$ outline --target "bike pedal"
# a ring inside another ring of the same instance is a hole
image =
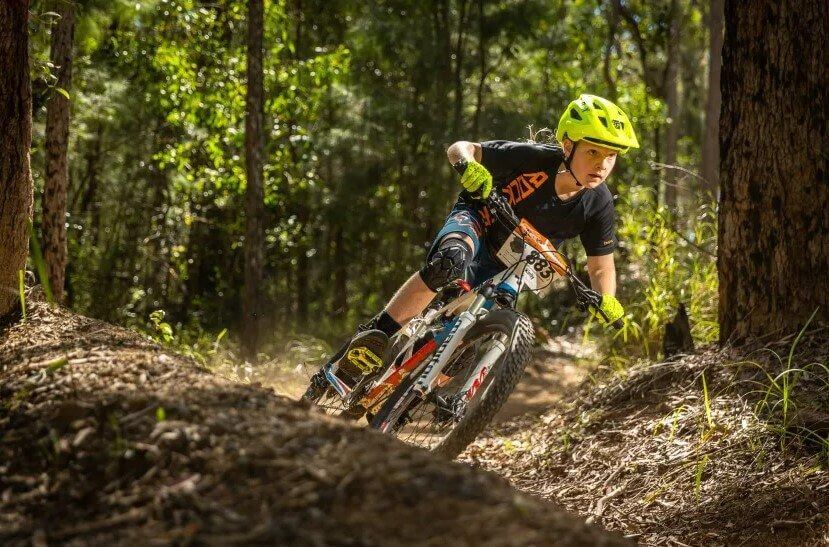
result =
[[[358,333],[351,341],[341,357],[332,368],[332,373],[351,390],[357,385],[362,378],[384,367],[383,357],[389,344],[389,337],[381,331],[372,329]]]

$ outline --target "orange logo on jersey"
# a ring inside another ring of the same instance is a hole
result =
[[[531,173],[521,174],[501,189],[501,192],[505,194],[510,205],[514,206],[524,200],[539,188],[548,180],[549,176],[544,172]],[[485,226],[489,227],[494,222],[488,209],[485,208],[481,211]]]

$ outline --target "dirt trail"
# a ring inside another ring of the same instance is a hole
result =
[[[131,332],[33,302],[27,324],[0,330],[0,544],[17,545],[69,542],[76,544],[192,544],[392,545],[407,544],[442,545],[623,545],[626,541],[546,503],[516,492],[501,477],[442,460],[372,432],[321,416],[267,389],[233,383],[198,369],[193,362],[156,346]]]
[[[791,435],[781,444],[780,434],[756,412],[759,387],[766,378],[764,370],[776,375],[774,361],[748,361],[758,356],[711,350],[673,362],[648,364],[633,368],[627,377],[607,380],[602,386],[587,382],[588,369],[578,361],[585,353],[579,345],[560,338],[547,341],[547,348],[537,352],[524,377],[489,429],[458,460],[500,474],[518,488],[557,503],[647,545],[699,545],[764,544],[805,545],[829,544],[829,439],[824,438],[822,452],[819,443]],[[829,378],[816,374],[801,377],[797,389],[798,401],[826,413],[829,407]],[[829,362],[829,336],[823,331],[802,344],[799,360]],[[702,386],[703,373],[710,391],[707,411]],[[789,348],[771,348],[784,355]]]
[[[596,386],[585,384],[579,390],[570,385],[548,394],[549,405],[508,406],[505,418],[488,430],[458,458],[474,467],[495,471],[520,489],[555,502],[648,545],[829,545],[829,439],[792,434],[782,440],[773,420],[767,423],[756,410],[765,369],[773,372],[775,363],[759,359],[771,353],[752,354],[750,365],[746,355],[711,350],[670,363],[658,363],[634,368],[627,377]],[[799,406],[829,411],[829,379],[818,367],[815,374],[801,376],[795,392]],[[794,362],[829,362],[829,330],[803,341]],[[541,387],[563,387],[549,376],[562,368],[561,360],[536,364],[535,368],[549,373],[528,375],[521,390],[529,395]],[[705,373],[708,402],[701,386]],[[773,348],[784,355],[784,348]]]
[[[565,402],[569,401],[587,377],[586,367],[577,364],[572,356],[561,355],[552,357],[542,352],[536,353],[534,361],[527,369],[523,378],[511,396],[493,420],[493,427],[526,415],[537,416],[561,407]]]

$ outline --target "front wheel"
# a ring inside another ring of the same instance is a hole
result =
[[[506,401],[523,375],[524,369],[529,360],[534,337],[532,325],[527,317],[511,309],[503,309],[490,312],[473,326],[465,335],[462,343],[449,359],[442,372],[448,380],[423,398],[412,388],[417,377],[411,376],[399,386],[380,410],[372,422],[372,427],[394,435],[405,442],[426,448],[436,453],[452,458],[458,455],[483,431]],[[471,377],[480,359],[494,343],[503,343],[506,348],[470,401],[462,403],[461,389]]]

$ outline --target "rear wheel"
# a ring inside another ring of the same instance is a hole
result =
[[[380,410],[372,422],[372,427],[393,435],[407,443],[423,447],[451,458],[463,451],[486,427],[511,394],[521,377],[529,358],[534,336],[532,325],[527,317],[511,309],[504,309],[491,312],[472,327],[464,336],[463,343],[450,358],[442,372],[450,379],[423,398],[412,388],[416,378],[411,376],[399,386]],[[464,403],[460,391],[470,378],[481,358],[497,342],[504,343],[506,349],[468,403]]]

